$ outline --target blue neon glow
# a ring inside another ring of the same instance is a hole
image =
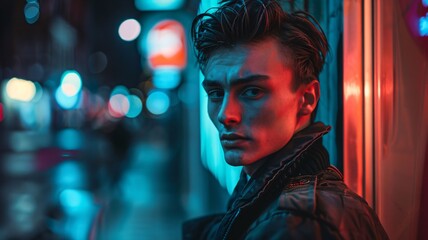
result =
[[[67,110],[72,109],[79,107],[80,103],[81,94],[77,94],[72,96],[69,96],[65,95],[60,86],[55,92],[55,98],[57,102],[60,107]]]
[[[155,10],[172,10],[180,8],[183,4],[185,0],[135,0],[134,2],[137,9],[142,10],[140,11]]]
[[[84,207],[88,205],[87,204],[91,202],[91,196],[86,192],[73,189],[66,189],[61,192],[60,197],[60,201],[62,205],[68,208]]]
[[[138,96],[134,95],[129,95],[128,97],[129,105],[129,109],[125,115],[126,117],[130,118],[134,118],[138,116],[142,111],[143,106],[142,103],[141,99]]]
[[[425,17],[421,17],[419,20],[419,28],[420,36],[428,36],[428,12]]]
[[[70,160],[71,161],[65,161],[58,165],[54,173],[54,178],[53,183],[61,189],[66,188],[81,188],[85,186],[87,182],[86,175],[85,177],[84,171],[81,165],[74,161]]]
[[[149,94],[149,95],[146,102],[146,106],[149,111],[153,114],[158,115],[164,114],[168,109],[170,105],[170,101],[169,97],[166,93],[159,91],[154,91]]]
[[[422,0],[422,4],[426,7],[428,7],[428,0]]]
[[[212,123],[207,113],[207,96],[201,87],[200,92],[201,136],[201,157],[203,165],[214,175],[222,186],[231,194],[238,181],[242,167],[233,167],[227,164],[224,158],[224,156],[218,136],[218,131]],[[213,7],[218,6],[218,0],[203,0],[205,1],[200,1],[199,12],[204,12]],[[200,85],[204,76],[200,74]]]
[[[180,83],[180,70],[176,68],[159,68],[155,70],[154,69],[153,79],[153,83],[155,87],[163,89],[172,89],[177,87]]]
[[[66,215],[64,218],[63,223],[59,229],[52,229],[61,234],[66,239],[73,239],[77,240],[84,239],[88,239],[90,232],[91,227],[95,220],[94,219],[97,209],[96,205],[94,203],[93,198],[91,193],[87,191],[76,189],[65,189],[60,193],[59,198],[61,204],[63,208]]]

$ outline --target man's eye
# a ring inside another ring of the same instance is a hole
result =
[[[219,89],[215,89],[207,91],[208,97],[209,99],[214,100],[220,100],[222,99],[224,95],[224,91]]]
[[[256,87],[253,87],[249,88],[245,89],[245,90],[242,94],[242,96],[250,98],[258,98],[262,97],[264,92],[263,91],[262,89]]]

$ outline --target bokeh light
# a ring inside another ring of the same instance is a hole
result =
[[[65,209],[70,210],[77,208],[84,208],[88,206],[92,201],[92,197],[91,196],[88,192],[80,190],[72,189],[66,189],[61,192],[59,197],[60,199],[61,205],[65,207]]]
[[[428,36],[428,14],[427,12],[426,16],[421,17],[419,20],[419,28],[420,36]]]
[[[126,87],[122,85],[119,85],[115,87],[111,92],[110,96],[116,95],[117,94],[121,94],[126,96],[129,95],[129,91]]]
[[[168,67],[162,67],[164,68],[159,68],[154,70],[153,79],[153,83],[155,87],[163,89],[171,89],[175,88],[180,84],[181,80],[180,71],[178,68]]]
[[[105,70],[108,64],[108,59],[105,53],[99,51],[90,55],[88,59],[88,66],[89,70],[93,73],[100,73]]]
[[[166,93],[159,91],[152,91],[149,95],[146,102],[146,106],[149,112],[150,112],[155,115],[160,115],[166,113],[170,105],[170,101],[169,97]]]
[[[68,129],[63,129],[58,132],[57,135],[56,141],[60,149],[69,150],[79,150],[83,148],[84,143],[84,139],[81,132],[80,132],[75,129],[70,128]]]
[[[58,189],[73,188],[84,188],[87,184],[87,179],[82,166],[77,162],[73,160],[68,160],[70,161],[65,161],[61,163],[57,166],[53,175],[53,180],[55,185]]]
[[[146,41],[147,56],[149,65],[152,69],[167,67],[171,67],[175,68],[182,69],[186,66],[187,62],[187,55],[185,35],[184,29],[181,23],[175,20],[163,20],[154,25],[148,33]]]
[[[80,102],[81,94],[80,94],[69,96],[66,95],[61,88],[59,86],[55,92],[55,98],[57,102],[60,107],[67,110],[70,109],[74,109],[78,107]]]
[[[27,1],[27,3],[24,8],[24,15],[27,22],[27,23],[32,24],[36,22],[38,20],[40,13],[39,5],[37,1]]]
[[[129,106],[129,110],[126,114],[125,113],[126,117],[133,118],[137,117],[142,111],[143,106],[142,103],[141,99],[138,96],[134,95],[130,95],[128,96]]]
[[[154,30],[149,33],[148,40],[148,46],[149,52],[159,53],[160,54],[166,57],[171,57],[177,53],[182,46],[181,40],[180,39],[179,34],[178,34],[170,29],[165,29],[163,30]],[[151,55],[151,53],[148,54]]]
[[[134,19],[129,19],[127,20],[126,20],[120,24],[118,32],[122,40],[127,41],[131,41],[137,38],[140,34],[141,30],[141,26],[139,22]]]
[[[27,102],[31,101],[34,97],[36,93],[36,88],[35,84],[31,81],[26,80],[17,78],[12,78],[7,82],[6,87],[6,92],[7,96],[11,99],[20,101]]]
[[[73,70],[68,70],[70,71],[65,71],[62,76],[61,85],[61,89],[66,96],[74,96],[74,95],[78,94],[82,87],[82,81],[79,73]]]
[[[108,104],[108,108],[110,115],[116,118],[119,118],[125,116],[128,112],[130,108],[130,104],[127,96],[123,94],[119,93],[111,96]]]

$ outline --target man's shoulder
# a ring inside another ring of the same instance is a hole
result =
[[[326,236],[333,239],[345,237],[352,238],[356,236],[361,237],[365,239],[369,236],[380,236],[379,239],[387,238],[376,216],[365,200],[349,189],[343,181],[343,177],[337,169],[330,168],[315,175],[310,175],[295,177],[285,186],[280,196],[252,225],[249,230],[253,234],[261,234],[270,232],[274,226],[287,236],[308,236],[307,240],[318,235]],[[360,229],[361,232],[350,231],[353,229]]]
[[[308,175],[295,177],[285,186],[277,202],[277,209],[303,213],[309,216],[315,216],[322,214],[323,216],[330,215],[334,215],[334,212],[339,213],[346,209],[348,211],[355,210],[357,211],[364,210],[369,207],[365,200],[348,188],[346,184],[344,183],[342,174],[335,167],[330,167],[315,175]]]
[[[378,224],[378,220],[374,212],[364,199],[348,188],[344,182],[341,173],[336,169],[331,167],[315,175],[309,175],[294,177],[284,188],[278,199],[258,218],[253,227],[265,223],[273,221],[281,221],[288,224],[292,223],[311,222],[316,225],[323,226],[330,228],[332,227],[338,231],[338,227],[347,228],[353,228],[359,226],[363,228],[372,228]]]

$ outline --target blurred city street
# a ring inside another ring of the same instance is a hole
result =
[[[199,0],[149,1],[144,0],[124,1],[78,0],[74,1],[38,0],[17,1],[5,0],[0,8],[0,239],[181,239],[181,223],[191,217],[224,210],[229,190],[222,187],[201,160],[199,86],[199,75],[188,36],[191,20],[200,6]]]

